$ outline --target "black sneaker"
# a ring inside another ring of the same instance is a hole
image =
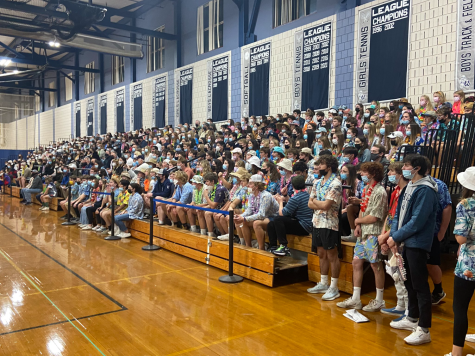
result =
[[[291,255],[290,251],[288,247],[283,245],[280,245],[280,247],[272,251],[273,254],[279,256],[289,256]]]
[[[240,238],[238,237],[240,236],[235,235],[233,239],[233,242],[237,244],[240,244],[241,242]]]
[[[446,296],[446,294],[443,290],[442,293],[432,293],[431,296],[432,301],[432,305],[438,305]]]
[[[25,204],[23,205],[27,204],[27,201],[20,201],[20,204]]]
[[[181,229],[183,226],[183,224],[179,221],[173,224],[177,226],[176,227]]]
[[[185,230],[190,230],[190,225],[189,227],[188,223],[184,223],[186,224],[182,224],[182,228]]]

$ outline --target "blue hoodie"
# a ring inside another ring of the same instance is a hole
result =
[[[430,176],[426,176],[415,183],[410,182],[403,190],[399,198],[395,216],[392,223],[390,235],[396,243],[400,243],[404,242],[405,246],[411,248],[418,248],[430,252],[433,240],[439,203],[439,198],[437,192],[437,184]]]

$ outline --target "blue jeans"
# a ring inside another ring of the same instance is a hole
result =
[[[38,193],[42,191],[41,189],[29,189],[23,188],[22,190],[21,188],[21,193],[22,193],[24,198],[27,202],[31,203],[31,194],[34,193]]]
[[[120,215],[114,217],[115,224],[118,226],[121,231],[126,231],[127,229],[123,221],[127,221],[132,220],[129,216],[128,212],[124,214]]]

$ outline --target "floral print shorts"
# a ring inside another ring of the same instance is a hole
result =
[[[355,245],[354,254],[353,259],[360,259],[365,260],[371,263],[375,263],[381,261],[379,251],[380,249],[377,236],[373,235],[369,235],[363,242],[359,237]]]

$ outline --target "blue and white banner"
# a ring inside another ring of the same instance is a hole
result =
[[[298,109],[305,111],[309,108],[313,110],[322,109],[329,107],[329,94],[330,76],[332,24],[330,22],[299,31],[295,33],[295,51],[293,96],[292,109]]]
[[[93,136],[93,131],[94,111],[94,98],[90,98],[87,102],[87,136]]]
[[[247,117],[253,115],[260,116],[269,114],[270,73],[271,42],[267,42],[253,47],[249,47],[242,50],[242,75],[241,86],[242,90],[241,97],[242,103],[241,107],[243,117]]]
[[[106,134],[107,132],[107,94],[105,94],[100,96],[100,134]]]
[[[166,89],[167,80],[166,76],[161,76],[163,77],[156,78],[154,82],[153,93],[153,125],[158,128],[164,128],[165,126]]]
[[[475,45],[473,36],[475,20],[475,14],[473,0],[458,0],[458,18],[457,41],[456,79],[455,90],[461,90],[466,91],[475,89]]]
[[[81,102],[76,102],[75,105],[75,111],[74,109],[75,115],[75,132],[76,138],[81,137]]]
[[[209,61],[208,62],[208,71],[207,94],[207,119],[211,119],[214,122],[227,120],[228,112],[228,90],[229,62],[229,55],[221,58]]]
[[[115,124],[115,132],[125,132],[125,121],[124,117],[125,113],[124,107],[125,103],[125,89],[121,89],[116,91],[115,96],[115,119],[116,117]]]
[[[356,83],[355,102],[367,103],[373,100],[391,100],[407,96],[408,57],[410,26],[411,0],[397,0],[359,11],[358,18],[358,25]],[[390,79],[390,85],[387,84]]]
[[[143,110],[142,105],[143,91],[143,87],[142,83],[133,85],[132,99],[131,102],[131,127],[135,130],[140,130],[143,126]]]
[[[175,95],[176,104],[175,108],[175,112],[176,118],[181,125],[185,123],[192,124],[192,111],[193,89],[193,67],[184,70],[180,70],[176,80]]]

